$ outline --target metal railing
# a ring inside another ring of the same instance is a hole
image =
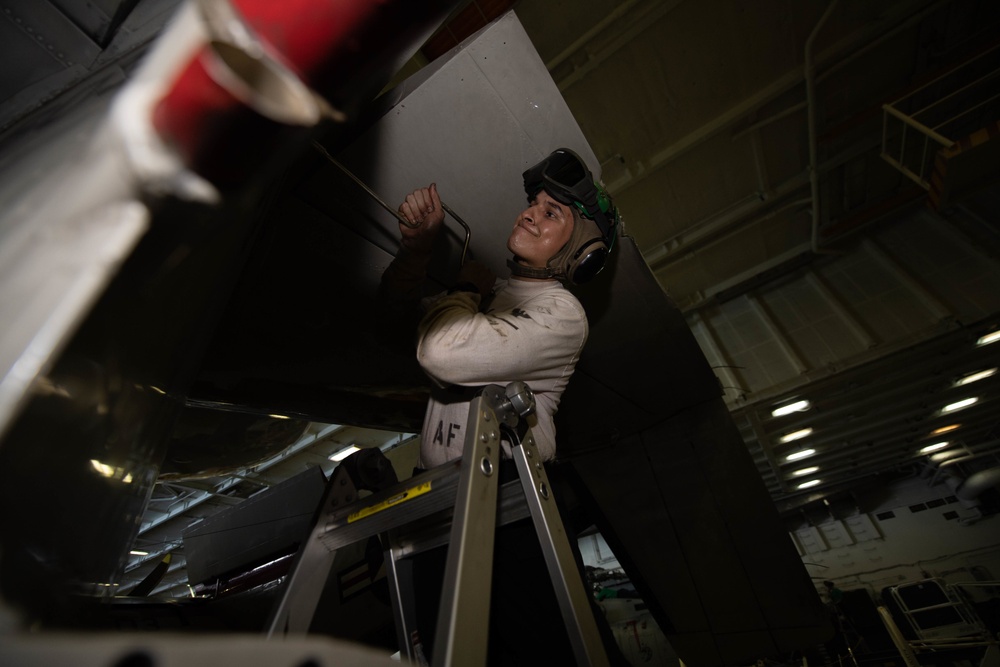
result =
[[[883,127],[881,157],[906,176],[926,190],[930,190],[930,176],[933,172],[934,162],[941,148],[953,148],[957,140],[980,128],[982,119],[993,119],[1000,108],[1000,95],[997,91],[996,79],[1000,78],[1000,46],[993,46],[973,56],[898,99],[883,105]]]

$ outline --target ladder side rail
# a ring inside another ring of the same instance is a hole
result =
[[[390,597],[400,650],[411,665],[427,666],[416,622],[416,608],[413,596],[413,565],[411,560],[400,556],[399,538],[396,529],[383,534],[384,554]]]
[[[500,458],[500,426],[492,401],[485,393],[471,401],[467,430],[467,436],[462,458],[435,637],[433,663],[437,667],[456,665],[485,665],[487,656],[493,551],[496,527],[498,476],[497,464]]]
[[[512,447],[512,451],[526,499],[546,562],[577,664],[604,667],[609,663],[590,605],[589,597],[581,579],[564,526],[559,515],[542,460],[529,430],[521,444]]]
[[[342,506],[357,499],[357,490],[344,468],[339,466],[334,472],[330,479],[310,535],[300,548],[282,587],[279,600],[273,610],[266,626],[266,635],[268,639],[296,634],[307,634],[337,553],[323,544],[322,537],[326,529],[324,518],[328,508]]]
[[[307,634],[328,575],[332,567],[336,553],[328,550],[311,536],[308,546],[300,552],[293,570],[288,576],[280,601],[269,619],[267,627],[267,638],[284,637],[293,634]]]

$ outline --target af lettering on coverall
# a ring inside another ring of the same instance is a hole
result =
[[[440,444],[447,447],[451,447],[452,441],[460,437],[461,425],[456,423],[448,423],[447,434],[445,436],[444,424],[444,420],[439,420],[435,432],[432,442],[435,444]]]

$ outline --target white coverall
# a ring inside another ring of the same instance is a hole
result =
[[[417,357],[422,368],[439,385],[432,391],[423,426],[420,462],[422,468],[431,468],[461,456],[473,390],[463,388],[497,384],[503,386],[517,379],[526,382],[534,393],[537,405],[535,414],[528,420],[543,460],[553,459],[556,447],[553,417],[588,336],[588,325],[584,309],[577,299],[557,281],[527,281],[513,278],[498,281],[485,312],[480,312],[480,294],[458,290],[432,301],[419,326]],[[459,391],[450,390],[456,384]]]

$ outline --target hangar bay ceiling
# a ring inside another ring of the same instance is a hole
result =
[[[548,2],[520,2],[516,10],[601,161],[605,179],[659,284],[682,310],[725,390],[727,402],[774,498],[786,509],[881,478],[932,469],[939,478],[997,464],[996,374],[968,383],[975,373],[997,368],[1000,349],[977,343],[1000,325],[998,217],[1000,43],[995,39],[999,8],[983,2],[776,2],[591,2],[555,18]],[[810,407],[775,418],[773,410],[804,399]],[[977,402],[948,413],[946,407],[974,397]],[[939,445],[932,457],[920,452],[927,445]]]

